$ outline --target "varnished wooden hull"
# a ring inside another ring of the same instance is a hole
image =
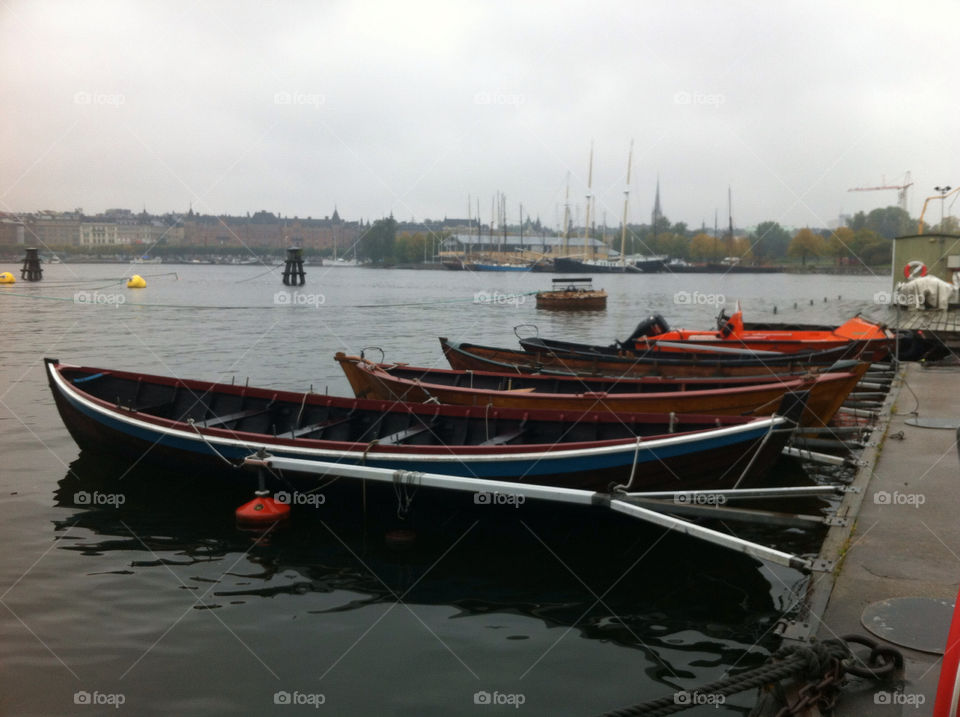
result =
[[[338,353],[336,357],[358,398],[420,402],[437,401],[444,404],[537,410],[574,411],[602,411],[616,414],[634,412],[714,414],[719,415],[769,415],[787,393],[805,391],[810,393],[800,425],[816,427],[827,425],[866,370],[868,364],[857,364],[851,371],[788,377],[764,383],[750,383],[731,379],[729,384],[706,388],[685,384],[682,380],[645,382],[641,379],[616,379],[605,382],[593,381],[576,393],[576,386],[559,386],[559,381],[578,382],[546,376],[516,376],[509,374],[462,372],[403,366],[378,365],[359,358]]]
[[[536,309],[570,311],[605,310],[607,303],[607,291],[600,290],[598,291],[561,291],[539,292],[536,296]]]
[[[627,376],[711,377],[767,376],[803,372],[813,369],[821,370],[842,357],[842,351],[835,354],[828,352],[806,357],[777,357],[766,360],[759,358],[732,360],[715,360],[707,358],[641,357],[599,355],[590,356],[547,351],[523,351],[452,342],[441,336],[440,341],[444,354],[452,368],[462,370],[501,371],[520,373],[552,372],[569,375],[604,376],[616,377]]]

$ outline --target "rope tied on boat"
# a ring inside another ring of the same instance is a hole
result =
[[[749,461],[734,485],[734,489],[738,488],[745,479],[749,476],[750,472],[758,457],[764,450],[768,442],[776,427],[776,422],[772,419],[776,416],[771,418],[770,427],[764,435]],[[794,430],[796,426],[792,426],[790,430]]]
[[[637,435],[630,476],[626,484],[618,484],[612,487],[612,491],[625,493],[630,491],[633,487],[637,469],[639,453],[643,439],[641,435]]]
[[[393,486],[398,505],[397,508],[397,517],[402,520],[405,520],[412,505],[413,499],[419,489],[420,483],[420,473],[415,471],[397,470],[393,474]],[[410,489],[411,485],[413,488],[412,492]]]
[[[707,684],[690,691],[680,690],[659,699],[604,713],[601,717],[662,717],[707,704],[718,705],[724,703],[726,697],[756,688],[762,689],[750,717],[786,717],[803,714],[814,705],[827,712],[835,705],[845,673],[878,681],[890,677],[903,666],[903,657],[896,649],[879,645],[868,637],[849,635],[839,639],[816,641],[809,644],[785,646],[772,655],[766,664]],[[798,698],[791,704],[787,703],[781,681],[790,678],[803,685],[797,692]],[[854,643],[870,647],[871,651],[865,662],[854,655],[847,643]]]
[[[234,469],[238,469],[243,466],[243,462],[237,463],[235,464],[228,459],[212,444],[196,425],[194,418],[188,418],[187,422],[212,452],[226,464]]]

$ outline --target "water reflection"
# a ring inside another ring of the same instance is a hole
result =
[[[366,513],[359,484],[345,481],[331,488],[322,506],[296,509],[290,524],[263,537],[237,530],[232,511],[252,496],[247,485],[138,468],[121,480],[129,466],[94,454],[82,453],[58,485],[55,502],[73,513],[55,524],[57,531],[82,529],[83,538],[62,541],[61,548],[93,556],[138,553],[129,566],[137,570],[220,562],[226,571],[196,609],[220,609],[283,595],[323,594],[333,599],[307,613],[326,620],[377,603],[455,606],[457,618],[510,613],[539,619],[546,627],[573,626],[583,638],[639,649],[651,655],[649,677],[664,682],[693,675],[687,667],[756,664],[775,643],[769,630],[805,582],[795,571],[774,571],[751,559],[687,539],[675,537],[599,509],[561,508],[529,503],[520,508],[479,506],[436,492],[417,495],[410,516],[399,519],[390,487],[379,495],[368,491]],[[416,540],[407,549],[399,550],[383,538],[398,526],[416,533]],[[202,593],[209,578],[186,579],[187,588]],[[685,657],[677,662],[663,656],[664,651]],[[797,548],[811,538],[796,534]],[[141,560],[145,549],[154,555]]]

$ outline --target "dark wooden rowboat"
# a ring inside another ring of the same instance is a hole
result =
[[[812,369],[821,370],[844,358],[845,349],[838,349],[801,354],[764,356],[733,356],[718,358],[716,354],[685,354],[681,359],[675,354],[652,353],[641,357],[617,355],[615,350],[608,352],[566,352],[545,347],[517,350],[450,341],[442,336],[440,342],[446,358],[453,369],[524,373],[556,373],[570,375],[609,376],[613,377],[655,375],[675,377],[751,376],[778,375],[807,372]]]
[[[807,391],[809,396],[801,422],[802,426],[823,426],[828,424],[868,367],[866,363],[849,362],[848,370],[786,377],[759,383],[753,378],[703,379],[673,379],[658,377],[618,378],[582,378],[438,369],[408,366],[404,364],[377,364],[356,356],[347,356],[341,352],[335,355],[357,397],[416,402],[435,401],[445,404],[527,409],[601,411],[616,413],[642,412],[715,414],[720,415],[766,415],[789,392]]]
[[[785,398],[781,415],[759,418],[720,416],[537,411],[417,404],[305,394],[62,364],[54,359],[45,359],[47,375],[60,415],[77,444],[84,449],[133,457],[140,461],[204,475],[208,471],[229,471],[224,462],[237,464],[261,449],[278,458],[438,473],[469,478],[498,478],[561,487],[607,490],[611,481],[634,476],[633,489],[717,487],[759,479],[777,459],[803,409],[804,396]]]

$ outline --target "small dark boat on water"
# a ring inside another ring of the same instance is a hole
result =
[[[440,341],[444,354],[452,368],[461,370],[500,371],[519,373],[556,373],[570,375],[609,376],[615,377],[652,375],[680,377],[745,376],[778,375],[824,369],[847,357],[847,349],[834,349],[807,353],[759,355],[753,352],[722,355],[715,352],[685,353],[681,356],[673,352],[651,351],[638,355],[630,355],[608,347],[592,347],[597,350],[586,351],[536,344],[543,339],[525,339],[526,350],[493,347],[461,342],[453,342],[441,336]]]
[[[625,257],[623,261],[615,259],[580,259],[572,257],[558,257],[554,259],[554,265],[555,271],[565,273],[626,273],[630,274],[645,273],[656,273],[665,270],[666,262],[666,257],[642,257]]]
[[[672,379],[659,377],[613,378],[587,378],[440,369],[394,364],[374,363],[361,357],[337,353],[335,359],[339,362],[357,397],[410,402],[437,402],[445,404],[550,410],[606,411],[616,414],[634,412],[691,413],[725,415],[766,415],[790,392],[808,391],[809,396],[800,425],[818,427],[828,424],[867,369],[868,364],[851,361],[834,367],[834,372],[766,378],[763,383],[753,378]]]
[[[561,273],[583,274],[628,273],[639,273],[639,269],[631,262],[603,259],[579,259],[571,257],[557,257],[553,259],[555,271]]]
[[[611,481],[628,479],[636,489],[718,487],[759,479],[777,459],[803,411],[806,394],[787,396],[777,413],[764,418],[721,416],[519,410],[403,403],[281,391],[63,364],[55,359],[45,359],[46,374],[61,418],[80,448],[132,457],[147,463],[203,475],[211,471],[227,471],[263,451],[291,466],[291,473],[327,473],[332,464],[404,471],[423,471],[464,478],[494,478],[557,487],[606,491]]]
[[[782,273],[786,272],[786,267],[781,265],[774,266],[715,262],[699,263],[671,262],[665,264],[662,270],[671,273],[689,273],[752,274],[765,274]]]
[[[607,292],[602,289],[593,289],[592,278],[553,278],[552,283],[552,290],[537,292],[536,297],[536,309],[570,311],[605,310],[607,302]]]

